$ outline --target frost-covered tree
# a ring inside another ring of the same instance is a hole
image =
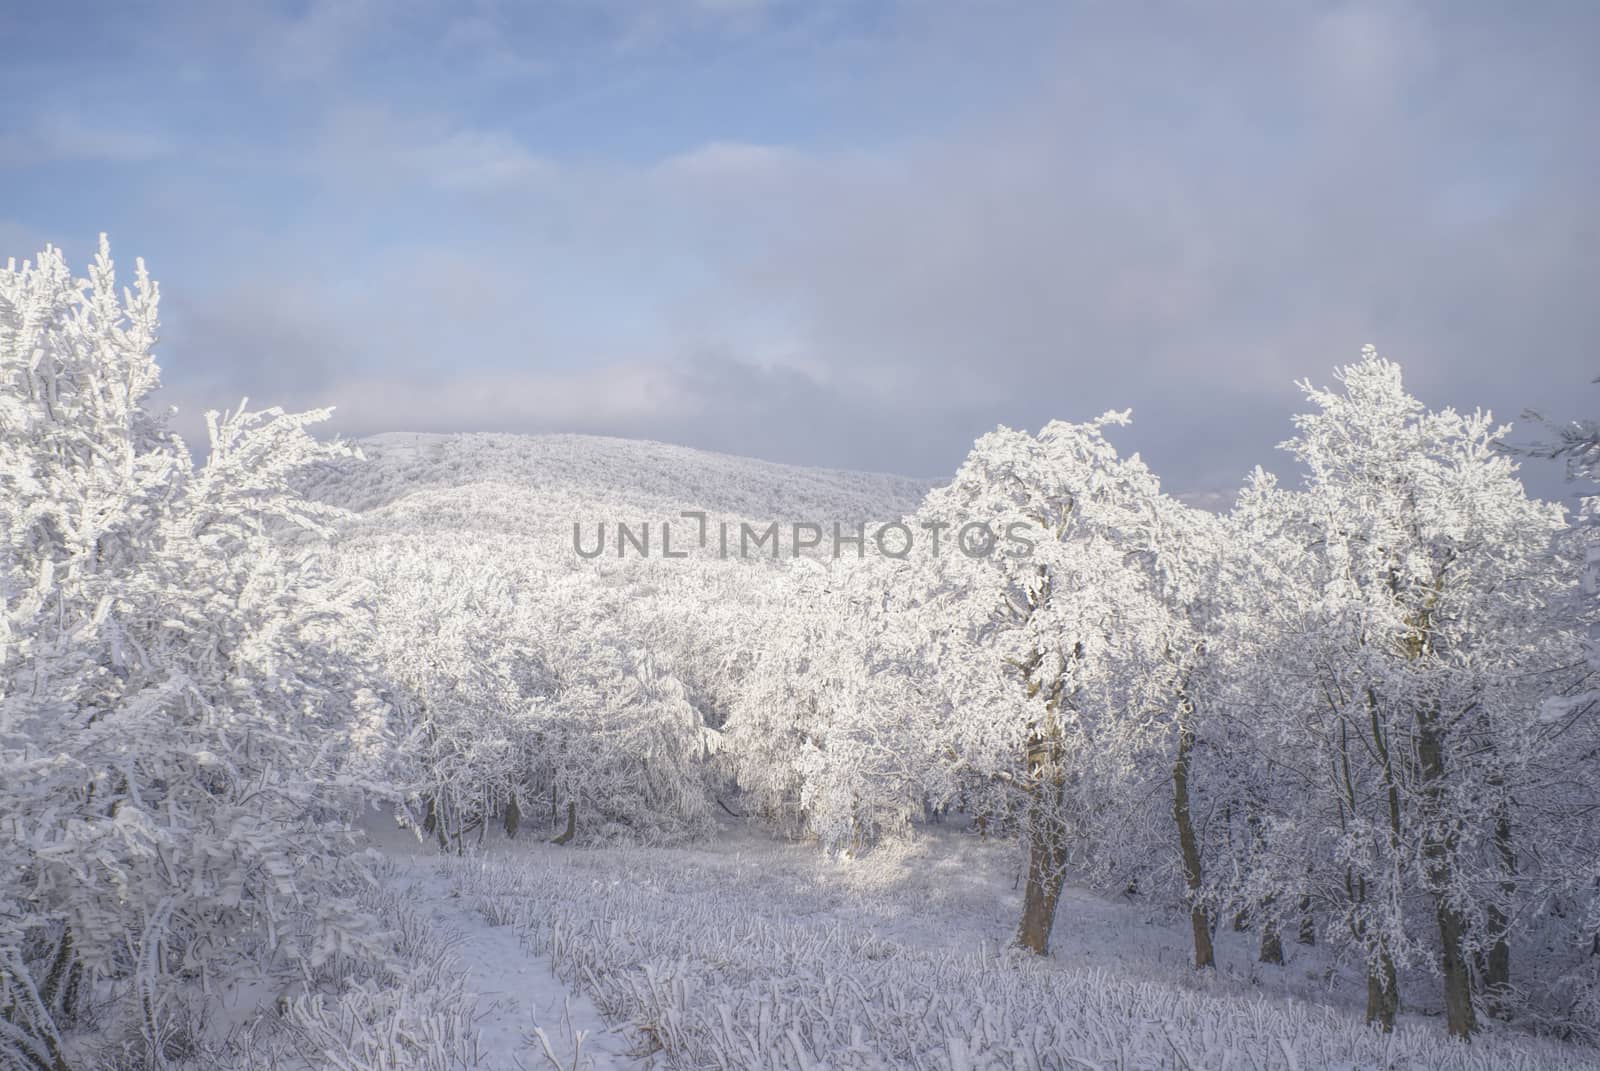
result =
[[[57,249],[0,272],[0,859],[0,1050],[22,1066],[65,1068],[62,1031],[84,1007],[109,1001],[151,1045],[160,1045],[166,984],[180,973],[206,988],[238,968],[297,962],[306,971],[363,937],[365,916],[347,895],[353,872],[338,829],[339,783],[359,776],[359,755],[381,735],[381,718],[346,657],[353,617],[348,593],[324,573],[309,538],[325,533],[336,511],[303,499],[289,487],[292,473],[344,449],[316,442],[305,430],[321,413],[292,416],[273,410],[209,415],[210,450],[198,463],[149,407],[159,376],[153,357],[159,294],[140,263],[132,289],[119,292],[104,238],[86,281],[72,276]]]
[[[1191,887],[1198,888],[1199,860],[1187,803],[1187,756],[1193,740],[1192,705],[1184,686],[1201,642],[1189,609],[1198,611],[1200,526],[1188,524],[1138,456],[1120,457],[1103,430],[1127,422],[1127,414],[1111,413],[1090,424],[1051,423],[1037,437],[1003,428],[980,439],[950,484],[931,493],[918,517],[924,525],[947,524],[954,544],[941,564],[927,608],[960,630],[966,648],[944,664],[958,731],[950,744],[957,761],[1023,795],[1028,859],[1026,893],[1017,942],[1036,952],[1045,952],[1069,860],[1106,875],[1130,878],[1139,866],[1133,846],[1149,828],[1149,812],[1124,806],[1170,779],[1168,816]],[[1195,903],[1196,962],[1209,963],[1209,926]]]
[[[790,596],[750,639],[754,657],[735,695],[726,730],[729,758],[741,788],[760,811],[784,828],[816,836],[827,849],[857,851],[884,837],[902,834],[930,807],[944,803],[957,792],[948,764],[941,760],[941,742],[947,737],[949,708],[938,682],[936,636],[928,630],[916,604],[906,602],[906,573],[888,560],[850,563],[800,562],[790,570]]]
[[[1581,632],[1564,612],[1577,570],[1557,552],[1562,511],[1526,497],[1511,461],[1492,447],[1502,432],[1485,413],[1429,412],[1403,389],[1399,368],[1368,349],[1361,362],[1341,370],[1339,391],[1304,388],[1316,411],[1296,418],[1298,434],[1285,444],[1303,467],[1304,491],[1283,491],[1261,475],[1241,499],[1239,532],[1255,544],[1257,601],[1249,625],[1238,633],[1259,671],[1241,679],[1262,719],[1261,748],[1300,780],[1294,794],[1274,799],[1285,891],[1305,887],[1301,868],[1311,862],[1316,896],[1339,921],[1335,930],[1361,952],[1369,973],[1369,1018],[1391,1028],[1398,1003],[1398,969],[1417,962],[1440,972],[1450,1032],[1466,1036],[1475,1029],[1475,992],[1509,989],[1509,936],[1593,848],[1580,816],[1592,798],[1593,778],[1572,768],[1572,755],[1593,752],[1585,716],[1541,717],[1545,698],[1577,688],[1582,674]],[[1558,827],[1575,838],[1568,845],[1544,838]]]
[[[711,809],[720,737],[704,693],[719,689],[717,661],[730,645],[704,641],[722,635],[709,608],[723,598],[737,608],[736,585],[706,587],[698,566],[635,562],[610,570],[532,553],[507,535],[485,534],[439,544],[433,537],[369,521],[349,531],[338,545],[339,569],[371,592],[377,623],[362,647],[396,712],[396,728],[404,738],[395,779],[416,808],[415,824],[442,846],[461,851],[472,833],[482,837],[495,818],[513,835],[547,813],[565,842],[574,838],[677,839],[703,829]],[[704,632],[684,629],[683,608],[705,603]]]

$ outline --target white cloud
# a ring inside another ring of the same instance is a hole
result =
[[[71,115],[49,115],[39,119],[30,127],[19,133],[0,136],[0,166],[24,166],[63,161],[134,163],[154,160],[173,155],[175,145],[166,135],[149,129],[95,126]]]
[[[512,430],[547,429],[600,433],[654,425],[682,413],[688,402],[674,378],[660,369],[643,365],[617,364],[566,372],[468,372],[426,376],[362,375],[335,379],[311,391],[297,391],[270,401],[299,408],[334,405],[337,413],[330,427],[343,434],[360,435],[384,431]]]
[[[657,166],[661,174],[668,177],[717,180],[728,178],[739,180],[774,174],[803,162],[804,156],[792,149],[781,146],[717,140],[664,159]]]
[[[1322,379],[1371,339],[1406,364],[1416,390],[1433,404],[1491,405],[1508,417],[1587,382],[1598,321],[1581,286],[1599,270],[1586,231],[1597,172],[1575,39],[1532,24],[1455,22],[1427,9],[1286,7],[1229,16],[1183,8],[1157,26],[1111,4],[1083,10],[1063,28],[1053,19],[930,18],[862,53],[846,40],[814,65],[823,83],[769,111],[755,93],[794,87],[743,73],[753,98],[725,111],[700,104],[721,83],[701,69],[669,75],[687,6],[662,8],[661,51],[623,66],[701,108],[688,125],[671,98],[645,136],[582,131],[616,83],[612,38],[582,43],[607,59],[590,79],[563,65],[553,104],[413,113],[396,104],[332,109],[299,176],[327,182],[322,214],[295,222],[300,259],[280,253],[279,271],[303,276],[307,323],[344,325],[310,358],[359,364],[315,378],[371,429],[429,418],[431,427],[575,428],[666,437],[795,460],[939,473],[994,422],[1030,427],[1132,404],[1138,423],[1128,436],[1179,489],[1228,487],[1284,437],[1299,376]],[[443,35],[458,55],[494,47],[509,8],[475,7]],[[249,318],[231,313],[241,378],[251,374]],[[865,55],[882,62],[858,77],[829,64]],[[1026,76],[1002,68],[1023,50],[1041,60]],[[575,151],[547,155],[535,132],[552,132]],[[981,81],[991,95],[971,102],[950,87]],[[800,136],[818,116],[834,120],[825,139]],[[606,373],[555,372],[598,360]]]
[[[382,108],[346,108],[330,114],[320,137],[314,164],[327,176],[376,189],[389,188],[402,181],[419,181],[444,192],[489,192],[527,186],[553,174],[553,167],[508,132],[461,125],[444,116],[400,117]]]

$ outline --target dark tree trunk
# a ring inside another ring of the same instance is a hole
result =
[[[567,803],[567,822],[565,831],[552,840],[553,844],[563,845],[569,843],[575,838],[576,828],[576,804],[573,800]]]
[[[1466,925],[1459,912],[1447,906],[1441,895],[1437,900],[1437,913],[1442,949],[1442,971],[1444,978],[1444,998],[1448,1032],[1454,1036],[1467,1038],[1477,1029],[1472,999],[1470,975],[1463,951]]]
[[[1499,904],[1491,903],[1487,910],[1487,924],[1491,943],[1482,966],[1482,978],[1488,1013],[1497,1018],[1506,1018],[1510,1013],[1511,962],[1509,940],[1510,920]],[[1494,845],[1508,879],[1502,883],[1501,891],[1508,903],[1515,896],[1517,864],[1509,813],[1503,803],[1497,813]]]
[[[516,838],[520,825],[521,815],[516,793],[512,792],[509,797],[504,810],[503,819],[505,832],[510,839]]]
[[[1177,828],[1184,875],[1191,905],[1190,917],[1194,948],[1194,966],[1198,969],[1214,967],[1214,958],[1209,917],[1198,901],[1203,881],[1202,862],[1190,811],[1190,800],[1188,784],[1190,755],[1194,742],[1193,732],[1180,728],[1177,753],[1172,772],[1174,791],[1173,812]]]
[[[1395,967],[1391,956],[1386,951],[1380,954],[1379,962],[1375,969],[1369,970],[1366,1021],[1369,1025],[1377,1024],[1384,1033],[1392,1033],[1399,1005],[1399,995]]]
[[[1276,897],[1269,893],[1263,897],[1258,913],[1261,931],[1258,959],[1261,963],[1283,965],[1283,949]],[[1266,848],[1260,813],[1260,805],[1253,799],[1247,821],[1250,837],[1250,849],[1253,860],[1264,857]]]
[[[1279,930],[1276,924],[1268,920],[1263,923],[1258,959],[1261,963],[1281,966],[1284,962],[1283,946]]]
[[[1448,1032],[1457,1037],[1469,1037],[1476,1029],[1469,968],[1465,952],[1466,922],[1461,912],[1449,903],[1449,885],[1454,875],[1454,847],[1452,835],[1444,826],[1441,802],[1445,772],[1437,709],[1430,706],[1418,711],[1416,745],[1422,783],[1422,799],[1424,811],[1424,833],[1423,848],[1433,889],[1441,948],[1444,1005]]]
[[[425,796],[425,815],[422,829],[424,833],[434,835],[441,850],[448,850],[449,845],[446,827],[446,817],[444,809],[434,796]]]

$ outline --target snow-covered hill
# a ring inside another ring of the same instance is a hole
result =
[[[525,435],[386,433],[357,441],[366,461],[349,461],[322,475],[314,488],[319,497],[358,511],[373,510],[421,492],[458,492],[488,483],[531,491],[549,502],[599,504],[670,516],[687,509],[754,519],[856,520],[898,516],[914,508],[927,488],[927,483],[890,475],[779,464],[656,442],[570,434]]]

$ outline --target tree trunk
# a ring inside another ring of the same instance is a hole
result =
[[[1429,706],[1417,711],[1417,752],[1422,782],[1424,829],[1423,849],[1433,893],[1441,945],[1441,966],[1448,1033],[1458,1037],[1469,1037],[1476,1028],[1469,969],[1464,950],[1466,923],[1462,913],[1449,903],[1449,886],[1454,874],[1454,847],[1451,834],[1444,828],[1441,801],[1445,771],[1436,708]]]
[[[1269,919],[1263,922],[1258,960],[1263,964],[1283,965],[1284,961],[1283,946],[1278,926]]]
[[[1030,822],[1030,849],[1023,910],[1017,938],[1020,947],[1042,956],[1048,954],[1049,939],[1060,894],[1064,884],[1065,845],[1063,831],[1056,815],[1042,813],[1047,809],[1040,804]]]
[[[1048,954],[1050,937],[1059,898],[1064,885],[1067,850],[1062,810],[1066,794],[1067,776],[1063,766],[1063,746],[1057,713],[1063,701],[1064,675],[1047,683],[1033,678],[1042,656],[1036,655],[1025,668],[1026,690],[1029,697],[1044,695],[1046,714],[1042,721],[1035,724],[1027,742],[1026,767],[1031,782],[1026,820],[1029,839],[1029,854],[1023,910],[1016,941],[1019,947],[1042,956]],[[1042,565],[1039,574],[1048,593],[1049,580]],[[1072,660],[1081,656],[1081,644],[1074,647]]]
[[[1191,925],[1194,947],[1194,965],[1198,970],[1215,966],[1209,918],[1198,900],[1203,881],[1201,857],[1191,817],[1188,783],[1190,754],[1194,743],[1193,733],[1184,727],[1179,733],[1177,754],[1172,773],[1174,792],[1173,812],[1177,828],[1185,880],[1191,905]]]
[[[569,843],[574,839],[576,830],[576,801],[569,801],[567,805],[567,822],[565,831],[552,840],[552,844],[563,845]]]
[[[1483,989],[1486,996],[1488,1013],[1497,1018],[1506,1018],[1509,1014],[1511,971],[1509,939],[1509,918],[1499,905],[1491,903],[1487,910],[1487,924],[1491,944],[1482,966]],[[1500,887],[1508,902],[1515,895],[1517,866],[1509,814],[1505,804],[1498,809],[1494,839],[1496,850],[1508,879]]]
[[[444,809],[434,795],[425,796],[425,815],[422,829],[425,834],[433,834],[441,850],[448,850],[449,845],[446,827],[446,819]]]
[[[509,796],[503,815],[504,828],[508,838],[515,839],[520,826],[521,815],[516,793],[512,792]]]
[[[1468,967],[1463,951],[1465,923],[1459,912],[1448,906],[1440,895],[1437,899],[1437,913],[1442,949],[1442,969],[1444,984],[1444,998],[1448,1032],[1454,1036],[1467,1038],[1475,1031],[1476,1025]]]
[[[1277,898],[1269,892],[1262,899],[1257,913],[1261,929],[1258,961],[1265,964],[1282,965],[1284,961],[1279,916],[1276,908]],[[1260,817],[1260,805],[1253,799],[1247,821],[1250,837],[1250,851],[1253,860],[1265,856],[1265,838]]]
[[[1395,967],[1391,956],[1385,951],[1380,954],[1379,961],[1375,969],[1369,969],[1366,1021],[1369,1025],[1376,1024],[1386,1033],[1392,1033],[1399,1004],[1399,998]]]
[[[1316,930],[1315,919],[1311,909],[1311,898],[1308,893],[1300,897],[1299,903],[1300,919],[1297,936],[1298,943],[1303,945],[1312,946],[1316,945]]]
[[[1065,832],[1060,813],[1065,794],[1066,780],[1055,745],[1048,738],[1036,741],[1030,750],[1029,766],[1035,777],[1028,814],[1029,856],[1023,910],[1017,937],[1018,946],[1039,955],[1047,955],[1056,909],[1065,880],[1066,849]]]

